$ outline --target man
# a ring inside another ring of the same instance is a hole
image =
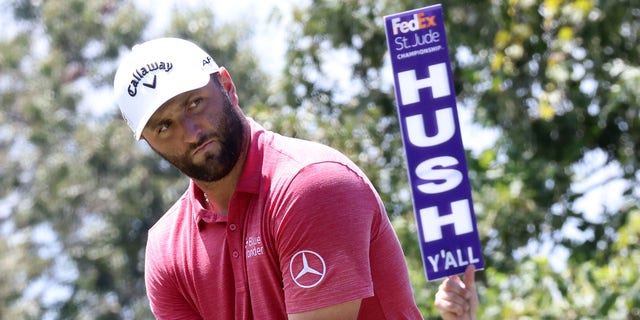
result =
[[[235,86],[227,70],[218,66],[211,56],[190,41],[172,38],[161,38],[137,45],[118,67],[114,82],[117,103],[135,138],[144,140],[160,155],[191,178],[190,187],[150,230],[146,249],[145,274],[147,293],[153,313],[159,319],[422,319],[414,301],[403,253],[380,199],[370,182],[357,166],[339,152],[320,144],[284,137],[266,130],[242,113]]]

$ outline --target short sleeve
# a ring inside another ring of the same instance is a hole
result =
[[[292,313],[303,312],[358,299],[363,299],[373,295],[373,287],[369,261],[370,245],[373,227],[380,222],[381,207],[376,194],[368,181],[352,168],[338,162],[323,162],[306,166],[294,177],[280,201],[276,215],[278,220],[276,243],[281,267],[287,312]]]
[[[152,229],[149,235],[145,255],[145,283],[148,297],[151,309],[155,317],[160,320],[167,319],[175,320],[182,319],[189,320],[201,319],[201,316],[195,311],[195,307],[189,304],[177,286],[175,276],[173,276],[169,262],[172,258],[164,256],[172,253],[166,251],[166,248],[162,248],[159,244],[164,243],[158,239],[153,238],[166,234],[167,231],[161,233],[159,229]]]

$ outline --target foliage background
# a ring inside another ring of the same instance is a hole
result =
[[[640,43],[640,0],[513,0],[471,1],[443,1],[460,111],[470,115],[474,126],[494,134],[489,141],[467,140],[469,170],[487,269],[479,273],[480,319],[640,319],[640,149]],[[147,230],[186,187],[187,180],[142,144],[134,142],[108,93],[120,53],[145,38],[151,16],[133,2],[120,0],[1,0],[0,15],[4,21],[0,41],[0,319],[150,319],[143,283],[143,252]],[[250,41],[256,26],[241,20],[228,24],[219,23],[221,12],[213,13],[214,6],[173,8],[164,35],[188,37],[200,43],[232,72],[245,112],[277,132],[324,142],[343,151],[364,168],[380,192],[406,252],[417,301],[427,319],[438,318],[432,303],[437,284],[424,281],[395,108],[382,16],[432,4],[428,1],[324,0],[298,4],[292,12],[271,12],[273,20],[288,18],[287,50],[281,74],[266,74]],[[112,105],[108,113],[96,114],[90,110],[104,104]]]

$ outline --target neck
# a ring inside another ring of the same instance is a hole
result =
[[[211,210],[227,217],[230,201],[235,191],[236,186],[240,178],[246,159],[250,138],[250,130],[247,125],[245,128],[245,138],[243,144],[242,151],[238,160],[229,174],[220,180],[212,182],[207,182],[198,180],[194,180],[195,183],[204,193]]]

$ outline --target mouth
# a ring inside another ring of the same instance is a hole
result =
[[[202,152],[203,151],[214,142],[214,139],[209,139],[211,140],[208,140],[203,143],[197,148],[193,151],[192,155],[194,156],[197,154]]]

